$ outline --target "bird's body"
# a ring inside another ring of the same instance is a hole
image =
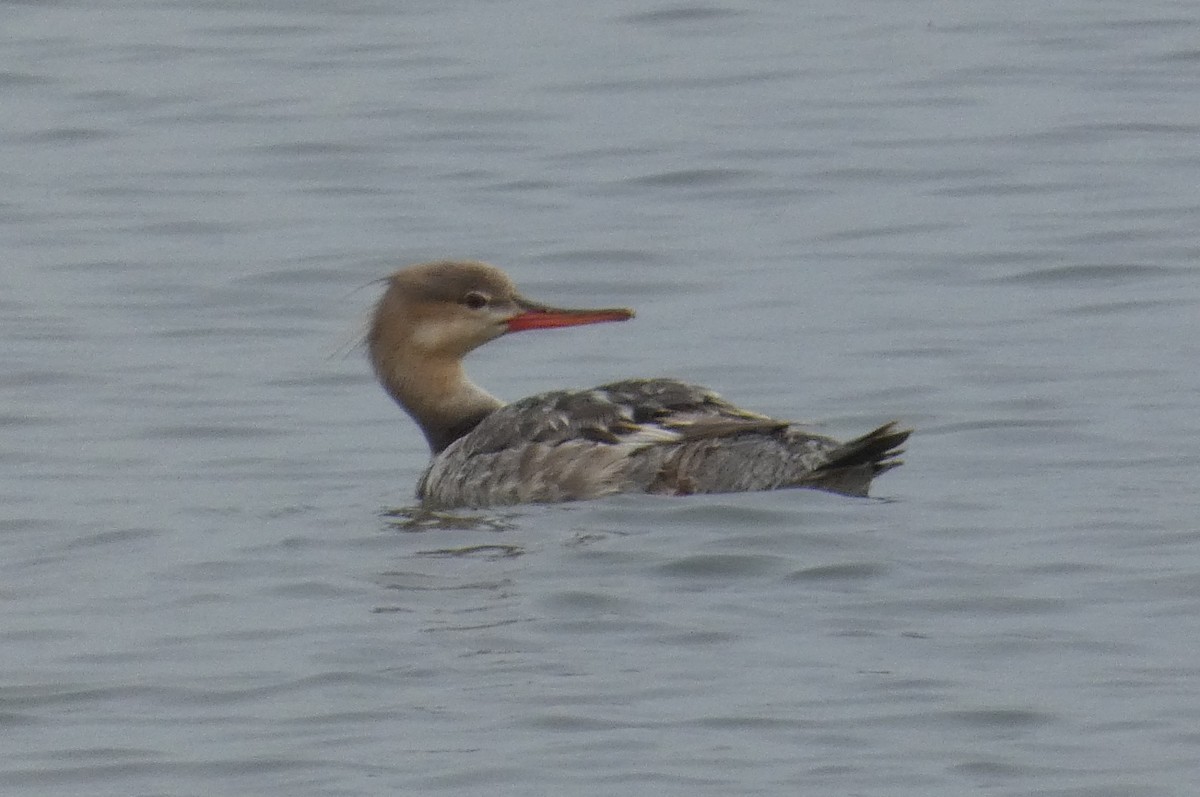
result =
[[[371,358],[383,386],[422,427],[434,458],[419,484],[418,495],[428,506],[475,507],[588,499],[619,493],[681,495],[809,487],[865,497],[872,478],[898,465],[898,448],[911,433],[890,423],[845,444],[795,425],[739,408],[706,389],[671,379],[631,379],[587,390],[548,392],[505,405],[465,379],[460,360],[468,351],[506,332],[622,320],[633,316],[627,309],[569,310],[550,308],[522,299],[502,272],[483,263],[446,261],[410,267],[394,274],[376,310],[368,337]]]

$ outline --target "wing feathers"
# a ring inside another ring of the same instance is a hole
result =
[[[440,506],[471,505],[475,506],[584,499],[619,492],[643,492],[680,494],[772,489],[791,486],[815,487],[854,495],[865,495],[873,477],[899,464],[900,446],[911,432],[891,422],[847,443],[811,433],[791,424],[737,408],[706,389],[669,379],[620,381],[588,391],[561,391],[538,395],[497,409],[438,455],[421,481],[421,496]]]

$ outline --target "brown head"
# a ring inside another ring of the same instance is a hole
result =
[[[465,354],[491,340],[514,331],[572,326],[630,319],[634,314],[628,309],[566,309],[549,307],[521,297],[508,277],[499,268],[473,261],[441,261],[406,267],[387,278],[388,287],[375,309],[367,336],[370,359],[383,386],[420,424],[436,454],[502,403],[469,382],[462,373],[460,361]]]

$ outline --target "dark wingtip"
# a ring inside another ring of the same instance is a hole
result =
[[[864,435],[848,442],[833,451],[829,459],[816,470],[825,471],[867,465],[873,466],[876,475],[897,466],[902,462],[893,458],[903,453],[899,447],[909,438],[913,430],[905,428],[897,428],[899,422],[891,421]]]
[[[913,429],[897,428],[897,422],[892,421],[864,435],[847,442],[833,450],[828,460],[813,470],[804,485],[846,495],[864,497],[868,496],[871,483],[874,478],[902,464],[902,460],[898,458],[904,451],[900,447],[912,433]]]

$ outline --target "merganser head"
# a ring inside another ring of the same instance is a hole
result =
[[[371,361],[384,387],[420,423],[436,452],[453,431],[435,428],[465,424],[474,415],[495,409],[501,403],[464,379],[459,362],[464,355],[485,343],[510,332],[626,320],[634,316],[631,310],[620,308],[596,309],[570,309],[550,307],[521,297],[510,279],[496,267],[475,261],[441,261],[406,267],[387,278],[387,289],[376,306],[366,338]]]
[[[554,328],[630,319],[634,312],[621,308],[595,309],[570,309],[550,307],[521,297],[510,279],[499,269],[485,263],[469,261],[441,261],[411,266],[396,272],[387,280],[388,288],[377,305],[367,338],[373,361],[399,345],[428,357],[460,358],[475,348],[506,333],[530,329]]]

